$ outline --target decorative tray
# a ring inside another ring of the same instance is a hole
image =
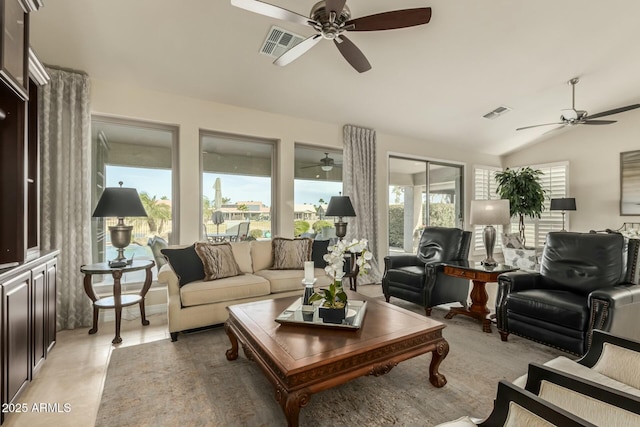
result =
[[[347,303],[347,314],[342,324],[326,323],[318,316],[318,305],[308,306],[302,306],[302,298],[299,298],[279,315],[274,321],[283,324],[302,325],[329,328],[356,330],[360,328],[366,311],[366,301],[356,300],[349,300]]]

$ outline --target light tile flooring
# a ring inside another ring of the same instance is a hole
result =
[[[111,343],[115,333],[115,325],[113,321],[105,322],[101,321],[98,326],[100,330],[94,335],[88,335],[89,328],[82,328],[74,330],[65,330],[57,332],[57,343],[35,378],[19,396],[18,403],[27,405],[28,413],[7,413],[2,427],[13,427],[17,426],[32,427],[44,426],[79,427],[94,426],[109,360],[112,350],[117,347]],[[123,342],[117,346],[129,346],[169,338],[165,313],[146,316],[151,325],[141,326],[140,318],[123,312],[121,335]],[[60,412],[55,412],[55,405],[49,405],[49,411],[34,412],[34,404],[38,407],[42,404],[57,404]],[[69,411],[65,412],[64,404],[68,404]]]

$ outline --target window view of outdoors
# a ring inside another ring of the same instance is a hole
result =
[[[337,196],[342,190],[342,152],[315,148],[296,144],[295,151],[294,207],[294,236],[306,236],[325,240],[335,237],[335,229],[333,223],[334,218],[325,218],[324,214],[332,196]]]
[[[389,252],[399,253],[415,253],[424,226],[462,227],[462,166],[442,164],[420,160],[390,157],[389,165]]]
[[[251,239],[270,238],[273,232],[272,225],[273,221],[271,209],[272,203],[273,162],[275,146],[275,142],[203,132],[200,137],[202,158],[202,236],[209,241],[238,241]]]
[[[172,239],[173,219],[173,155],[177,132],[173,127],[134,121],[109,118],[93,117],[92,122],[93,161],[92,204],[95,207],[104,187],[118,187],[121,181],[122,187],[136,188],[148,217],[125,218],[125,224],[133,226],[131,244],[125,248],[124,254],[127,258],[155,260],[150,245],[154,237],[161,238],[167,245]],[[102,262],[115,259],[118,250],[111,245],[109,227],[117,224],[117,218],[108,218],[94,218],[92,222],[93,254],[94,262]],[[136,282],[144,280],[144,272],[126,275],[125,280]],[[157,273],[157,266],[153,270],[154,278]],[[110,281],[110,277],[104,276],[104,281]]]

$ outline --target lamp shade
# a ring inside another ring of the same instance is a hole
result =
[[[137,190],[134,188],[112,187],[107,187],[103,192],[93,213],[92,217],[133,217],[148,216],[139,197]]]
[[[324,216],[343,217],[355,217],[356,214],[350,200],[349,196],[332,196],[330,200],[326,211]]]
[[[486,225],[507,224],[510,220],[510,209],[509,200],[505,199],[499,199],[497,200],[472,200],[471,203],[470,224],[475,225]]]
[[[555,199],[551,199],[550,206],[550,210],[563,210],[565,211],[570,210],[575,211],[576,207],[575,198],[559,198]]]

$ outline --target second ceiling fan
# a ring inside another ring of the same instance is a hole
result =
[[[317,32],[287,51],[275,60],[274,64],[284,66],[297,59],[323,39],[333,40],[336,46],[342,55],[352,67],[361,73],[370,70],[371,66],[367,59],[357,46],[343,34],[348,31],[373,31],[394,29],[410,27],[428,23],[431,18],[431,7],[398,10],[380,13],[359,18],[351,19],[351,14],[345,0],[326,0],[316,3],[311,10],[309,17],[266,3],[256,0],[231,0],[231,5],[270,17],[310,26]]]
[[[640,108],[640,104],[634,104],[605,111],[591,115],[588,115],[587,111],[575,109],[575,87],[580,78],[576,77],[568,81],[572,88],[572,105],[571,109],[561,110],[561,114],[559,122],[541,124],[517,128],[516,131],[543,126],[556,125],[561,125],[553,130],[566,126],[571,126],[579,124],[592,125],[607,125],[617,122],[613,120],[595,120],[597,119],[635,109]]]

